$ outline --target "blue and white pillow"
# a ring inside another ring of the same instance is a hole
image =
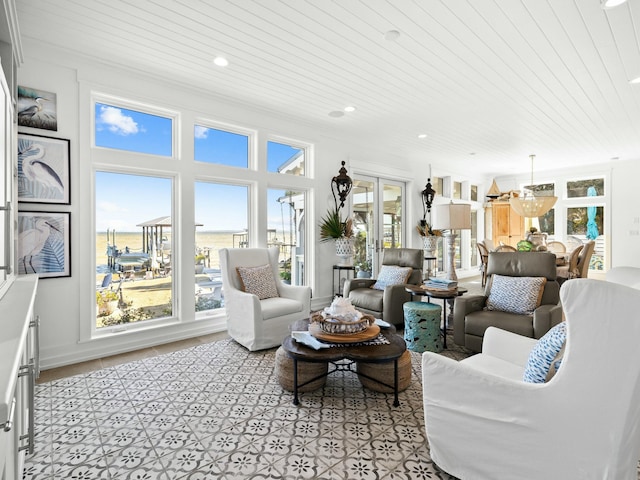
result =
[[[375,284],[371,288],[380,290],[384,290],[386,286],[390,285],[405,284],[408,280],[412,272],[412,267],[402,267],[391,265],[383,265],[380,271]]]
[[[553,364],[556,372],[560,367],[562,358],[556,359],[556,357],[560,352],[565,344],[567,335],[566,326],[566,322],[561,322],[550,330],[541,338],[538,341],[530,353],[523,377],[523,382],[534,383],[545,383],[548,374]]]
[[[486,304],[488,310],[497,310],[516,314],[531,315],[540,304],[546,281],[546,277],[513,277],[494,274],[492,277],[491,289]]]

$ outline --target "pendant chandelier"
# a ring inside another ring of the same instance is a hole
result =
[[[557,196],[537,196],[528,191],[522,196],[509,199],[510,205],[517,214],[526,218],[531,218],[540,217],[547,213],[554,205],[557,200]],[[533,188],[533,162],[536,155],[530,155],[531,163],[531,180],[530,187]]]

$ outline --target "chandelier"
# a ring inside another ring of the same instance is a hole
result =
[[[510,205],[516,213],[525,218],[533,218],[542,216],[548,212],[553,207],[557,200],[557,196],[538,196],[527,190],[523,196],[512,198],[509,201]],[[531,163],[531,189],[534,185],[533,180],[533,162],[536,155],[530,155]]]

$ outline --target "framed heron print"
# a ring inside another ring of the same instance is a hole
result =
[[[18,274],[36,274],[41,278],[67,277],[71,276],[70,235],[70,212],[34,212],[18,211]]]
[[[48,130],[57,131],[57,97],[56,93],[50,92],[28,87],[18,86],[18,100],[17,104],[18,116],[18,125],[28,127]]]
[[[18,133],[18,202],[41,203],[70,205],[70,140],[22,133]]]

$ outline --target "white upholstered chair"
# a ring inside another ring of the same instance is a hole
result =
[[[289,325],[295,321],[309,317],[311,290],[306,286],[294,286],[283,283],[279,275],[278,257],[279,251],[278,246],[269,248],[249,248],[223,249],[219,250],[227,323],[227,329],[230,336],[239,343],[252,351],[274,347],[280,345],[289,332]],[[242,282],[236,267],[258,267],[270,264],[278,296],[261,300],[254,294],[244,291]]]
[[[428,351],[422,355],[422,369],[426,430],[433,461],[446,472],[461,479],[561,479],[636,480],[640,453],[640,291],[620,284],[590,279],[577,279],[562,285],[561,298],[566,317],[568,335],[562,364],[554,377],[546,383],[536,384],[522,382],[525,363],[535,340],[491,327],[486,331],[482,353],[458,362]]]

